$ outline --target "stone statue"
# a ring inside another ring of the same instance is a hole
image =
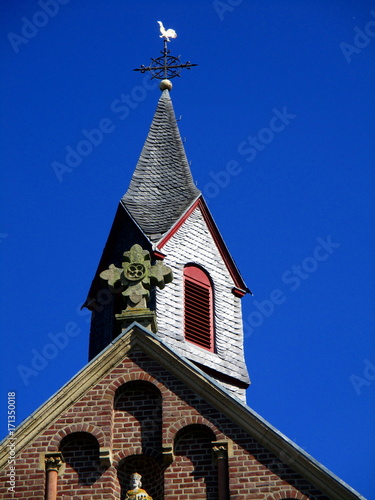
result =
[[[127,492],[126,497],[125,495],[125,500],[152,500],[152,497],[148,495],[148,494],[145,490],[141,488],[142,484],[141,480],[142,476],[141,475],[137,473],[133,473],[131,476],[130,481],[130,488]]]

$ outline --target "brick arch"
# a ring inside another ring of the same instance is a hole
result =
[[[142,446],[137,446],[133,447],[127,447],[115,453],[112,458],[112,465],[116,468],[118,468],[124,460],[131,456],[146,456],[152,459],[160,460],[160,452],[156,452],[155,450],[150,449],[142,450]]]
[[[148,380],[139,379],[138,377],[133,380],[128,380],[126,383],[119,385],[114,393],[114,398],[121,397],[122,392],[126,392],[132,388],[136,387],[141,388],[146,391],[153,394],[162,400],[162,394],[158,386]],[[116,406],[116,399],[111,402]]]
[[[97,427],[91,424],[81,423],[83,424],[76,424],[65,427],[59,431],[52,437],[48,446],[48,452],[57,451],[60,443],[63,438],[68,435],[74,433],[85,432],[94,436],[97,440],[100,447],[108,446],[109,444],[110,437],[105,435],[104,432]]]
[[[305,500],[309,500],[309,497],[296,490],[288,489],[290,490],[284,490],[274,493],[269,496],[268,496],[266,500],[286,500],[290,499]]]
[[[166,431],[165,435],[168,442],[173,442],[178,432],[182,429],[191,425],[199,424],[205,426],[211,430],[218,439],[219,433],[215,426],[208,420],[203,417],[199,415],[193,415],[179,420],[171,425]]]
[[[113,456],[112,465],[116,468],[120,465],[123,460],[130,456],[141,455],[142,453],[142,449],[141,445],[136,447],[126,447],[126,448],[119,451]]]
[[[75,493],[78,494],[77,489],[94,485],[104,473],[104,469],[101,465],[100,454],[100,447],[97,438],[91,433],[81,431],[67,434],[60,442],[59,450],[62,456],[63,463],[65,464],[64,474],[60,485],[63,491],[70,496]]]
[[[140,381],[149,382],[158,388],[163,399],[167,392],[166,387],[161,383],[149,374],[142,371],[138,372],[132,373],[122,375],[113,381],[107,388],[103,396],[103,399],[113,401],[116,390],[122,385],[124,385],[129,382]]]

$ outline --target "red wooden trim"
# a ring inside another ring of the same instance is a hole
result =
[[[156,260],[165,260],[163,259],[167,256],[161,252],[157,250],[153,250],[151,254],[152,258]]]
[[[211,233],[221,255],[236,286],[237,289],[245,291],[245,293],[253,294],[246,286],[231,256],[206,204],[202,196],[200,196],[171,229],[163,239],[158,243],[158,249],[161,249],[178,230],[191,214],[197,207],[200,209],[206,223]]]
[[[200,196],[176,223],[168,233],[159,242],[158,249],[162,249],[165,244],[167,243],[194,211],[198,207],[202,213],[204,219],[209,229],[221,255],[236,286],[239,290],[243,290],[247,293],[252,294],[251,290],[248,289],[237,268],[222,237],[202,196]]]
[[[213,218],[203,198],[201,198],[199,207],[216,244],[221,255],[237,288],[251,293],[249,289],[246,286],[229,252]]]
[[[239,298],[241,298],[248,293],[244,290],[234,287],[232,289],[233,296],[234,295]]]
[[[191,214],[199,204],[200,198],[198,198],[185,213],[175,224],[163,239],[159,241],[158,245],[157,245],[159,249],[162,249],[163,247],[169,240],[178,230]]]

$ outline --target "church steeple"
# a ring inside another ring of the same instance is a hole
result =
[[[170,96],[171,82],[166,77],[176,76],[182,67],[189,67],[190,63],[180,65],[178,59],[168,55],[165,39],[163,57],[154,60],[149,68],[141,67],[140,71],[151,71],[156,78],[163,79],[160,86],[162,91],[149,131],[127,191],[120,201],[115,218],[85,305],[93,312],[90,335],[90,359],[94,357],[133,321],[138,321],[140,317],[131,309],[123,310],[122,294],[124,290],[116,290],[113,283],[122,284],[120,276],[124,257],[134,245],[149,255],[151,260],[164,259],[164,265],[173,273],[173,280],[163,291],[153,287],[148,297],[146,316],[155,318],[146,327],[151,329],[168,345],[180,355],[188,359],[214,378],[234,394],[244,400],[246,388],[250,383],[244,359],[241,298],[249,291],[240,274],[193,179],[178,128]]]
[[[200,192],[194,184],[190,169],[178,128],[169,92],[166,88],[162,93],[146,140],[128,189],[121,202],[151,241],[156,241],[169,230],[191,204],[199,196]]]

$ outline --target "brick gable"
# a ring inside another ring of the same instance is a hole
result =
[[[7,441],[0,444],[0,498],[43,499],[51,477],[57,480],[57,500],[122,500],[128,488],[130,474],[137,471],[143,476],[143,486],[155,500],[238,500],[242,499],[274,500],[296,498],[302,500],[346,500],[362,498],[359,494],[343,483],[254,412],[224,390],[222,386],[165,344],[154,333],[133,324],[16,430],[16,494],[9,493],[9,471]],[[58,467],[54,466],[60,459],[63,463]]]
[[[58,476],[58,499],[104,500],[121,499],[128,488],[129,474],[136,470],[144,475],[143,486],[155,500],[204,498],[211,500],[217,499],[217,466],[213,458],[212,442],[225,441],[230,442],[229,463],[229,483],[232,500],[247,498],[267,499],[274,498],[312,498],[323,500],[327,498],[287,464],[284,457],[276,455],[263,447],[256,440],[157,362],[141,351],[132,352],[50,425],[17,456],[17,497],[22,499],[43,498],[45,478],[43,459],[45,453],[62,452],[65,463]],[[101,450],[111,449],[112,465],[101,461]],[[1,498],[7,498],[6,470],[2,470]],[[163,450],[173,447],[174,457],[171,463],[163,457]],[[284,493],[289,496],[269,496],[277,493]]]

